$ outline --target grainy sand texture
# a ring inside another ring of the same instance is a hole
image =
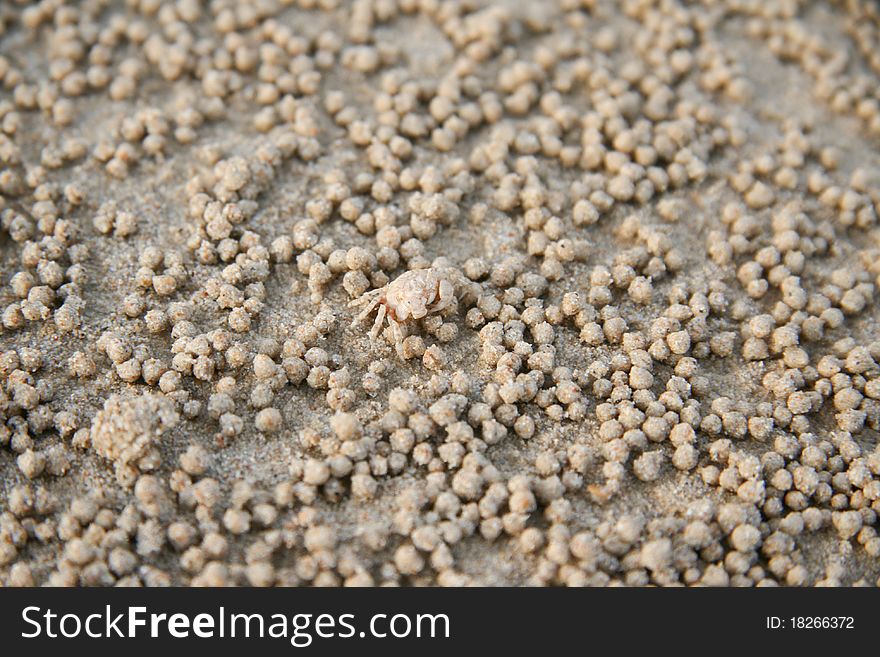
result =
[[[880,310],[880,5],[872,1],[726,0],[81,0],[5,1],[0,8],[0,583],[13,586],[265,585],[875,586],[880,584]]]

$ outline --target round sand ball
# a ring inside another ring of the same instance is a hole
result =
[[[683,444],[676,448],[672,458],[672,463],[675,468],[684,471],[692,470],[698,464],[699,458],[699,453],[696,448],[689,444]]]
[[[189,446],[185,452],[181,455],[180,460],[181,468],[187,473],[191,475],[201,475],[205,473],[210,463],[210,456],[207,450],[200,445],[193,444]]]
[[[229,159],[224,162],[222,177],[221,182],[226,189],[230,191],[237,191],[243,188],[250,180],[250,170],[247,161],[242,157],[236,156]]]
[[[394,555],[394,563],[400,573],[404,575],[414,575],[418,573],[423,569],[425,564],[424,559],[413,545],[409,544],[404,544],[397,549]]]
[[[362,434],[362,430],[361,425],[356,416],[350,413],[336,413],[330,420],[331,427],[336,435],[340,440],[347,441],[356,440],[360,438]]]
[[[250,529],[251,521],[251,515],[247,511],[235,509],[227,509],[223,517],[223,524],[229,532],[235,535],[239,535],[247,533]]]
[[[832,522],[839,535],[843,539],[849,539],[856,535],[862,527],[863,523],[862,517],[860,513],[856,511],[845,511],[843,512],[836,512],[832,514]]]
[[[663,451],[657,450],[650,452],[645,452],[633,462],[633,470],[635,474],[640,480],[648,482],[656,480],[659,476],[664,460]]]
[[[330,476],[330,467],[324,462],[310,457],[306,463],[304,468],[302,477],[304,482],[311,485],[321,485],[327,482]]]
[[[265,434],[277,432],[281,427],[283,422],[281,412],[274,408],[265,408],[258,412],[255,418],[255,425],[258,431]]]
[[[668,335],[666,340],[671,352],[678,355],[686,354],[691,348],[691,335],[686,331],[676,331]]]
[[[751,525],[742,524],[736,527],[731,534],[730,541],[734,548],[740,552],[749,552],[756,548],[759,544],[761,539],[761,535],[759,530]]]
[[[653,572],[659,572],[669,567],[673,556],[672,543],[668,538],[662,538],[645,543],[642,547],[640,553],[640,561],[643,566]]]

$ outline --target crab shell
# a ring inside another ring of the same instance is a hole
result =
[[[386,307],[391,318],[399,322],[405,321],[409,319],[421,319],[430,313],[439,311],[455,302],[454,287],[450,282],[428,270],[407,272],[391,283],[385,291],[383,302]]]

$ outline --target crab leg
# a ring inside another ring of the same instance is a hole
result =
[[[386,309],[385,305],[379,304],[376,319],[373,326],[370,331],[370,336],[371,342],[375,340],[382,328],[386,315]]]
[[[376,295],[374,299],[370,301],[368,305],[364,308],[352,322],[351,326],[355,326],[359,323],[370,314],[375,307],[380,304],[381,298],[379,295]]]
[[[370,299],[378,295],[382,292],[384,288],[379,288],[367,292],[352,300],[348,303],[348,307],[354,307],[362,304],[366,302]]]
[[[388,319],[391,329],[391,333],[394,341],[396,353],[401,360],[404,360],[403,351],[403,341],[406,336],[406,332],[402,324],[390,317]]]

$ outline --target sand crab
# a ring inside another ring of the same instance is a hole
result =
[[[407,271],[383,287],[365,293],[349,303],[350,307],[366,304],[365,308],[353,319],[352,326],[357,325],[367,317],[374,309],[378,308],[376,319],[370,332],[370,338],[374,341],[382,329],[387,318],[396,351],[401,356],[403,341],[407,335],[406,324],[411,321],[421,319],[430,314],[437,313],[457,304],[456,284],[463,275],[452,267],[431,267],[431,268]]]

